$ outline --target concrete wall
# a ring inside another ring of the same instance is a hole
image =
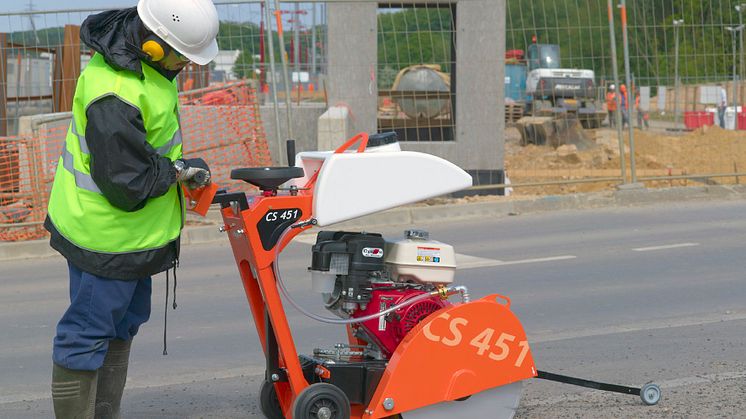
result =
[[[298,152],[303,151],[313,151],[317,150],[317,134],[319,117],[324,113],[326,109],[324,103],[310,103],[299,106],[292,105],[291,110],[293,138],[296,142],[296,149]],[[273,162],[273,164],[278,165],[280,160],[279,158],[282,154],[282,161],[286,164],[285,150],[287,135],[287,124],[286,113],[284,104],[281,104],[279,108],[281,138],[280,136],[281,148],[278,145],[274,108],[272,105],[264,105],[260,107],[261,117]]]
[[[407,3],[456,3],[456,142],[402,142],[403,149],[430,153],[448,159],[463,168],[475,172],[485,171],[490,179],[493,172],[504,168],[504,119],[503,115],[504,95],[505,0],[438,0],[420,1],[414,0]],[[350,108],[355,130],[373,132],[376,126],[377,94],[370,92],[370,72],[376,68],[377,52],[376,5],[368,2],[355,1],[343,4],[330,3],[328,7],[329,37],[329,96],[331,105],[344,104]],[[478,183],[490,183],[488,179]]]

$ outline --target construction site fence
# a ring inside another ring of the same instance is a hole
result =
[[[300,151],[333,148],[335,139],[362,130],[397,131],[404,150],[429,152],[447,158],[472,173],[478,190],[511,188],[514,195],[603,191],[637,179],[649,187],[740,183],[746,160],[746,109],[741,108],[746,92],[742,20],[745,7],[737,0],[709,2],[654,0],[601,1],[597,0],[451,0],[371,1],[351,0],[303,1],[215,0],[221,24],[218,39],[220,54],[210,66],[190,66],[179,76],[186,155],[206,157],[219,181],[233,188],[247,188],[228,179],[230,168],[283,163],[285,139],[296,138]],[[68,113],[78,76],[93,54],[79,39],[80,24],[99,9],[73,9],[0,13],[0,241],[42,238],[47,196],[69,124]],[[534,44],[557,44],[560,68],[593,70],[593,107],[603,114],[598,128],[572,130],[543,144],[533,144],[522,138],[517,121],[535,112],[525,84],[528,48]],[[629,91],[621,136],[608,116],[607,96],[613,83],[618,93],[622,83]],[[621,5],[626,7],[628,65],[626,69]],[[332,107],[343,117],[319,122],[319,116]],[[515,96],[498,93],[516,82]],[[517,66],[517,77],[508,77],[508,68]]]
[[[184,158],[200,157],[209,162],[213,180],[229,190],[248,191],[252,189],[248,184],[230,179],[230,170],[240,167],[258,167],[272,165],[263,126],[261,122],[254,83],[250,81],[241,81],[234,83],[190,92],[181,96],[180,118],[183,135]],[[48,198],[69,129],[71,116],[69,112],[26,117],[21,119],[22,136],[0,137],[0,241],[12,241],[37,239],[46,236],[43,224],[47,212]]]

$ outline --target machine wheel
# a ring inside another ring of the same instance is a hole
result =
[[[264,380],[261,385],[259,397],[260,401],[260,408],[265,417],[269,419],[284,419],[284,417],[280,403],[274,386],[271,382]]]
[[[647,383],[641,388],[640,392],[640,396],[643,402],[647,405],[656,405],[660,401],[661,395],[661,391],[658,385],[651,383]]]
[[[315,383],[304,389],[297,397],[294,403],[293,410],[293,417],[296,419],[349,419],[351,412],[349,399],[343,391],[336,386],[326,383]]]

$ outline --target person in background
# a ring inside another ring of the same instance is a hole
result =
[[[617,101],[615,85],[611,84],[606,95],[606,105],[608,114],[609,122],[609,127],[614,127],[616,124],[616,119]]]
[[[725,89],[721,83],[718,83],[719,91],[719,100],[717,109],[718,109],[719,124],[721,128],[725,129],[725,116],[727,105],[727,93]]]
[[[644,124],[644,129],[649,129],[649,114],[642,109],[640,105],[641,97],[640,90],[636,88],[635,97],[635,108],[637,120],[638,129],[643,129],[643,122]]]
[[[120,418],[120,404],[125,385],[132,339],[150,316],[152,275],[174,269],[178,266],[181,230],[184,224],[184,199],[182,185],[192,189],[208,184],[210,177],[209,166],[201,159],[182,159],[182,141],[176,76],[190,61],[204,66],[216,57],[218,50],[216,39],[219,23],[216,9],[211,0],[140,0],[136,8],[108,11],[87,17],[81,27],[81,40],[95,53],[78,80],[73,100],[72,118],[52,187],[45,226],[50,233],[50,245],[66,258],[69,278],[69,306],[58,323],[53,343],[52,396],[55,415],[58,419]]]
[[[628,94],[627,89],[625,84],[620,85],[621,110],[622,118],[622,128],[623,130],[628,123],[629,125],[629,111]]]

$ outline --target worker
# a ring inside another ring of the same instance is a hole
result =
[[[609,120],[609,126],[614,127],[616,123],[616,119],[617,101],[615,85],[611,84],[606,95],[606,103]]]
[[[640,105],[641,101],[641,97],[640,90],[636,88],[635,93],[635,110],[637,118],[637,123],[638,129],[643,129],[643,122],[644,124],[644,129],[649,129],[649,114],[642,109]]]
[[[717,109],[718,109],[719,124],[721,128],[725,129],[725,117],[727,106],[727,93],[725,89],[721,83],[716,84],[719,88],[719,100]]]
[[[622,118],[622,129],[624,129],[625,125],[629,123],[629,113],[628,94],[627,89],[625,84],[622,84],[620,87],[621,112]]]
[[[69,274],[69,306],[57,325],[53,346],[52,394],[55,417],[63,418],[118,418],[132,339],[150,315],[152,275],[176,268],[179,256],[180,233],[184,223],[184,200],[180,185],[195,189],[209,182],[209,166],[201,159],[182,159],[182,138],[178,109],[177,75],[190,62],[206,66],[217,54],[218,14],[211,0],[140,0],[136,8],[108,11],[87,17],[81,27],[81,40],[95,53],[78,80],[72,106],[72,119],[52,187],[45,226],[51,235],[50,244],[66,258]]]

